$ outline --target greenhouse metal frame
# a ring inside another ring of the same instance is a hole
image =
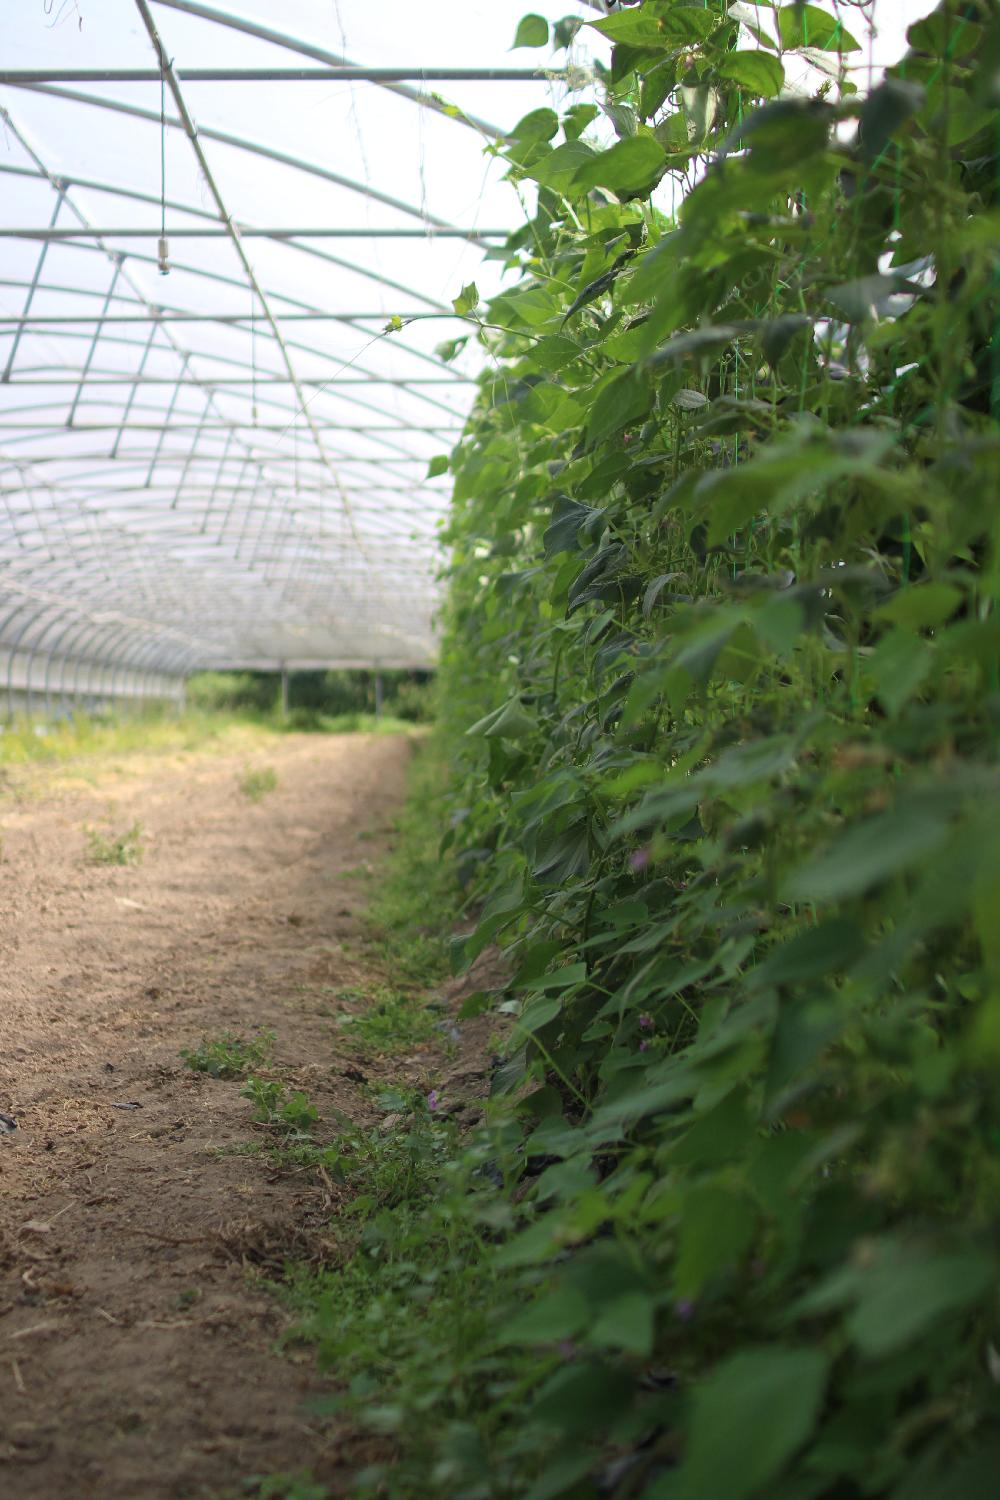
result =
[[[586,65],[573,77],[544,65],[364,66],[323,43],[196,0],[94,0],[68,4],[4,20],[0,102],[4,204],[0,252],[0,713],[182,696],[185,676],[197,668],[422,667],[431,664],[448,479],[427,469],[459,436],[484,353],[476,344],[441,353],[440,342],[466,333],[450,301],[519,220],[518,205],[489,147],[503,132],[479,113],[484,89],[507,127],[528,109],[589,88]],[[501,29],[508,47],[522,7],[504,2]],[[312,0],[292,0],[282,17],[319,18]],[[454,44],[470,47],[478,38],[466,23]],[[484,187],[469,204],[467,183],[484,178]],[[581,18],[602,5],[576,3]]]

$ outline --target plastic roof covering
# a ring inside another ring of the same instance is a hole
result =
[[[510,49],[523,1],[292,0],[222,8],[188,0],[4,0],[0,22],[0,69],[46,73],[45,81],[0,83],[0,671],[6,658],[8,695],[34,658],[83,659],[178,675],[199,666],[420,665],[433,661],[439,527],[448,503],[447,478],[427,479],[428,459],[453,445],[472,397],[478,349],[443,364],[434,347],[464,330],[450,316],[450,300],[469,279],[489,290],[500,274],[475,232],[517,227],[523,211],[484,142],[533,107],[566,99],[567,84],[551,77],[523,82],[194,81],[190,70],[270,70],[359,63],[369,68],[539,68],[552,54]],[[95,69],[155,73],[148,81],[52,81],[52,72]],[[601,7],[584,0],[531,0],[550,19]],[[164,190],[170,274],[157,274]],[[392,315],[414,320],[387,337],[381,330]],[[433,106],[432,91],[459,108],[458,117]]]

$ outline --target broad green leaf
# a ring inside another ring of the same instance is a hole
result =
[[[475,283],[471,283],[463,287],[458,297],[453,300],[453,307],[458,315],[464,315],[473,311],[479,305],[479,292]]]
[[[541,1029],[556,1017],[561,1012],[563,1001],[558,997],[542,997],[531,1002],[517,1019],[515,1031],[518,1040],[523,1040],[525,1033],[532,1033]]]
[[[527,174],[544,186],[559,192],[566,192],[580,169],[595,158],[597,152],[583,141],[573,140],[560,145],[528,169]]]
[[[663,149],[651,134],[630,137],[595,155],[578,169],[573,180],[573,188],[586,191],[598,186],[607,188],[620,195],[633,193],[651,186],[665,165],[666,159]]]
[[[693,1188],[684,1195],[679,1227],[679,1241],[675,1272],[675,1286],[678,1297],[695,1298],[714,1277],[735,1267],[752,1243],[756,1218],[752,1205],[742,1196],[710,1184]]]
[[[547,373],[557,373],[582,354],[582,350],[571,338],[560,335],[550,335],[540,339],[533,345],[531,353],[531,363]]]
[[[654,393],[651,383],[641,371],[628,370],[612,379],[598,394],[587,422],[586,434],[588,443],[597,444],[644,416],[651,406]]]
[[[962,592],[951,584],[930,582],[910,586],[900,590],[886,603],[877,610],[877,617],[915,629],[931,628],[942,625],[955,613],[963,599]]]
[[[547,142],[555,136],[559,127],[559,119],[554,110],[545,107],[535,110],[522,117],[509,133],[511,139],[526,142]]]
[[[587,1331],[586,1342],[590,1347],[616,1349],[640,1358],[648,1358],[653,1349],[655,1305],[651,1296],[643,1291],[634,1291],[602,1301],[598,1315],[591,1323]]]
[[[717,70],[720,77],[733,80],[760,98],[773,98],[780,92],[784,84],[784,68],[777,58],[762,50],[730,52],[720,63]]]
[[[681,1500],[744,1500],[763,1495],[812,1432],[818,1416],[828,1376],[828,1358],[822,1350],[771,1346],[744,1349],[721,1363],[695,1395],[687,1450],[680,1473]]]
[[[864,1354],[878,1359],[906,1346],[938,1318],[984,1298],[997,1281],[994,1261],[987,1254],[968,1253],[892,1258],[859,1277],[859,1294],[856,1307],[845,1327]]]
[[[986,1298],[995,1282],[995,1265],[989,1254],[975,1250],[940,1252],[892,1240],[868,1243],[863,1260],[835,1272],[792,1307],[790,1316],[797,1318],[825,1315],[841,1308],[850,1308],[845,1325],[848,1334],[866,1356],[880,1359],[901,1349],[923,1335],[928,1326],[947,1315]]]
[[[549,39],[549,31],[548,22],[541,16],[535,13],[528,13],[519,22],[513,44],[514,48],[523,47],[541,47],[546,45]]]
[[[907,807],[898,807],[850,827],[834,843],[792,872],[783,883],[784,899],[823,903],[853,897],[929,858],[944,842],[949,830],[948,822],[941,813],[917,803]]]
[[[544,1293],[500,1329],[499,1340],[500,1344],[545,1343],[572,1337],[585,1327],[592,1313],[586,1299],[580,1291],[571,1285],[563,1285]]]
[[[539,975],[525,982],[522,988],[533,991],[560,991],[570,988],[575,988],[587,982],[587,969],[585,963],[576,963],[555,971]]]
[[[519,738],[534,731],[537,727],[537,720],[525,711],[517,698],[513,698],[503,705],[472,725],[466,732],[467,737],[502,738]]]
[[[846,53],[860,50],[860,45],[837,17],[813,4],[785,3],[778,11],[777,15],[781,45],[784,50],[799,50],[805,48]]]
[[[933,664],[932,652],[927,644],[909,631],[901,628],[889,632],[879,643],[867,665],[879,699],[889,714],[895,716],[920,689],[929,675]]]

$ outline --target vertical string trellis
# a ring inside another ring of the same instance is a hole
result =
[[[160,76],[160,233],[157,247],[158,269],[160,276],[169,275],[169,247],[166,228],[166,71],[161,59]]]

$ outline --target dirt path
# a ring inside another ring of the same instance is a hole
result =
[[[63,774],[25,800],[0,793],[0,1110],[17,1118],[18,1131],[0,1136],[0,1491],[15,1500],[189,1500],[245,1494],[240,1481],[253,1473],[336,1468],[336,1454],[306,1403],[320,1389],[308,1354],[278,1360],[269,1352],[284,1323],[278,1302],[248,1281],[247,1266],[275,1266],[323,1228],[330,1207],[316,1176],[276,1175],[261,1159],[222,1153],[252,1138],[251,1107],[237,1084],[212,1080],[181,1065],[179,1051],[223,1030],[274,1030],[279,1071],[319,1104],[350,1108],[356,1090],[331,1058],[336,991],[367,979],[353,947],[364,884],[351,871],[378,856],[382,829],[401,797],[408,747],[402,738],[291,736],[260,743],[254,754],[217,748],[158,758],[133,757],[72,783]],[[133,868],[84,864],[83,823],[123,826],[140,818],[149,837],[144,859]],[[253,805],[236,785],[247,760],[275,767],[278,788]]]

